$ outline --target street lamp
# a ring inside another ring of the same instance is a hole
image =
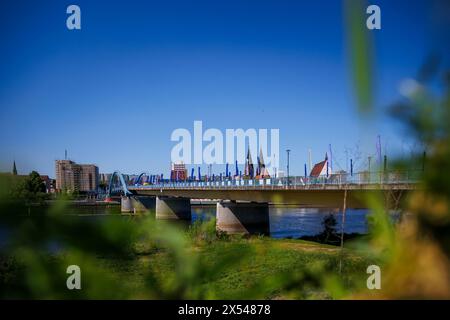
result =
[[[287,154],[287,186],[289,186],[289,161],[290,151],[292,150],[288,149],[286,150]]]

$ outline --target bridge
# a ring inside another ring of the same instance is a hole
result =
[[[409,192],[417,187],[421,172],[386,172],[364,172],[353,174],[334,174],[329,176],[311,177],[268,178],[262,179],[218,178],[207,181],[161,181],[143,186],[140,180],[145,173],[141,174],[132,185],[126,184],[124,178],[118,171],[112,175],[108,191],[109,196],[120,194],[123,212],[137,212],[149,209],[156,209],[156,219],[191,219],[190,199],[204,199],[217,200],[217,228],[228,233],[269,233],[269,205],[294,205],[307,208],[337,208],[344,211],[348,208],[367,208],[367,198],[371,196],[381,196],[387,208],[396,209],[401,205],[401,201]]]

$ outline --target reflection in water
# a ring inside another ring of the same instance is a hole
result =
[[[336,227],[339,232],[341,228],[342,213],[330,210],[307,208],[288,208],[272,207],[270,211],[271,237],[278,238],[291,237],[296,238],[307,235],[315,235],[321,232],[323,228],[322,223],[324,217],[330,213],[334,213],[338,224]],[[366,216],[369,210],[346,210],[345,233],[367,233],[367,225]]]
[[[339,232],[341,225],[342,213],[335,210],[331,210],[310,208],[303,208],[275,206],[271,206],[269,210],[270,226],[271,237],[278,238],[285,238],[289,237],[296,238],[307,235],[316,235],[322,231],[322,221],[324,217],[330,213],[334,213],[338,223],[336,227]],[[367,233],[367,224],[366,217],[368,210],[364,209],[352,210],[346,210],[345,233]],[[192,206],[192,221],[199,219],[205,220],[215,216],[215,206]]]
[[[339,232],[342,217],[341,213],[333,210],[274,206],[270,206],[269,211],[270,227],[271,237],[278,238],[285,238],[289,237],[296,238],[307,235],[316,235],[322,231],[322,221],[325,216],[331,212],[336,215],[336,219],[338,224],[336,227]],[[77,216],[81,218],[91,219],[101,221],[104,219],[128,217],[120,214],[120,207],[102,207],[90,206],[84,207],[68,208],[65,213],[68,215],[68,219],[72,219]],[[367,233],[367,224],[366,217],[369,211],[367,210],[347,210],[345,228],[345,233]],[[207,205],[201,206],[196,206],[192,205],[192,222],[199,219],[206,220],[216,216],[216,206]],[[10,230],[0,222],[0,247],[9,239]],[[34,208],[31,219],[45,219],[44,208],[37,210]],[[28,219],[31,217],[21,216],[16,217],[18,223],[24,219]],[[180,221],[180,225],[186,225],[190,223]],[[154,215],[154,209],[149,213]]]

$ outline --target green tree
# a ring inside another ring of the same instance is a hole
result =
[[[34,171],[32,171],[29,175],[27,179],[25,181],[25,189],[30,192],[34,194],[40,193],[45,193],[46,189],[44,184],[38,172]]]
[[[107,183],[102,181],[102,182],[99,183],[99,189],[103,190],[101,191],[106,191],[106,190],[108,186],[108,185]]]
[[[320,236],[320,238],[322,238],[324,243],[328,243],[329,241],[338,237],[336,230],[337,221],[336,220],[333,214],[329,213],[331,214],[329,214],[323,218],[322,225],[324,229],[323,230]]]
[[[18,181],[13,189],[10,196],[14,199],[24,201],[28,204],[33,203],[40,203],[44,201],[46,197],[46,189],[45,185],[40,176],[38,172],[33,171],[26,177],[17,177]]]

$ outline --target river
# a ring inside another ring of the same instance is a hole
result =
[[[298,238],[302,236],[310,236],[315,235],[321,232],[323,228],[321,223],[324,217],[330,213],[334,213],[337,221],[337,230],[341,230],[342,213],[324,209],[306,208],[279,206],[269,206],[270,236],[274,238]],[[367,221],[366,217],[369,211],[365,209],[360,209],[356,210],[352,209],[346,211],[345,233],[367,233]],[[203,219],[208,219],[215,215],[215,206],[192,206],[192,220]]]
[[[315,235],[321,232],[323,228],[322,221],[325,216],[332,212],[331,210],[321,209],[278,206],[269,206],[270,236],[274,238],[298,238],[302,236],[310,236]],[[120,216],[120,206],[109,207],[103,206],[81,206],[79,207],[72,207],[66,212],[72,216],[75,215],[88,219],[103,219],[113,216]],[[353,210],[351,209],[346,212],[345,233],[367,233],[367,218],[368,210]],[[207,205],[192,205],[192,222],[199,219],[206,220],[215,216],[215,206]],[[0,242],[4,241],[9,233],[0,222]],[[332,211],[335,215],[337,223],[336,229],[340,232],[342,216],[340,212]]]

